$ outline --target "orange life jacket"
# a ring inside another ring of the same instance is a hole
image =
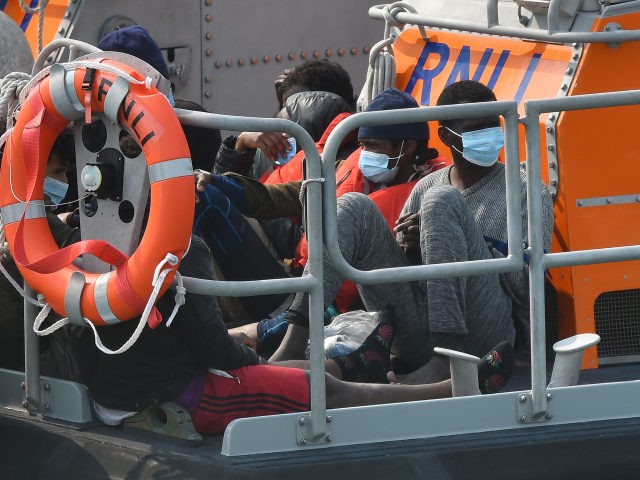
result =
[[[302,180],[302,169],[303,161],[305,157],[305,153],[301,150],[295,155],[293,159],[284,165],[280,166],[273,165],[273,169],[267,171],[260,180],[263,184],[275,184]],[[322,153],[327,140],[330,134],[340,122],[351,115],[351,113],[345,112],[336,116],[331,122],[326,129],[319,141],[315,144],[319,154]],[[353,140],[354,131],[344,139],[343,144]]]

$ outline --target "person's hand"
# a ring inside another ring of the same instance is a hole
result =
[[[79,226],[79,213],[78,209],[74,210],[75,211],[61,213],[57,215],[60,220],[67,225],[75,228]]]
[[[277,100],[278,100],[279,108],[283,108],[283,96],[284,92],[283,87],[284,82],[291,73],[293,69],[284,69],[280,75],[275,79],[274,84]]]
[[[286,158],[286,154],[292,147],[283,133],[279,132],[243,132],[238,137],[236,141],[235,148],[236,152],[241,152],[251,149],[261,149],[267,157],[272,161],[276,161],[279,155]]]
[[[229,331],[229,335],[239,344],[244,345],[256,351],[257,346],[257,342],[252,338],[243,332],[237,331]]]
[[[199,169],[195,169],[193,172],[197,191],[202,192],[204,191],[206,186],[212,183],[213,174],[204,170]]]
[[[400,244],[408,258],[414,263],[421,263],[420,242],[420,212],[415,213],[405,213],[399,217],[394,228],[394,233],[402,233],[403,237],[402,243]]]

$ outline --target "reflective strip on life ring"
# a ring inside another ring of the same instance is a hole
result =
[[[14,128],[6,143],[0,171],[0,206],[8,243],[19,270],[29,285],[42,295],[57,313],[66,317],[65,293],[72,274],[80,269],[86,280],[80,298],[80,313],[96,325],[107,325],[131,319],[142,312],[153,289],[152,283],[155,267],[170,253],[181,259],[188,247],[194,212],[194,184],[189,149],[180,124],[167,99],[153,87],[145,86],[143,77],[130,66],[104,59],[98,61],[142,82],[142,84],[129,83],[121,75],[97,69],[88,95],[82,88],[87,69],[83,67],[72,68],[54,64],[47,76],[31,91],[22,106]],[[144,235],[134,253],[129,258],[102,240],[86,240],[58,250],[46,220],[43,191],[44,173],[50,151],[57,136],[68,123],[84,117],[86,100],[91,111],[105,113],[130,133],[141,146],[147,163],[151,185],[151,197],[149,218]],[[71,264],[74,259],[87,252],[118,268],[103,275],[84,271]],[[173,279],[173,273],[167,276],[160,292],[164,293]]]

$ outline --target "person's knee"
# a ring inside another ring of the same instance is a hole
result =
[[[361,220],[369,218],[373,215],[380,214],[378,209],[371,199],[368,196],[358,192],[348,192],[337,199],[337,218],[339,223],[346,221],[348,224],[353,225],[355,221],[357,223]]]
[[[455,187],[448,185],[439,185],[431,188],[426,192],[422,199],[421,206],[421,212],[425,215],[438,214],[444,212],[453,212],[462,208],[465,204],[463,196]]]

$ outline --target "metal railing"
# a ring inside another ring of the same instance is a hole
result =
[[[487,23],[445,18],[433,17],[407,11],[400,8],[387,9],[394,4],[384,5],[376,5],[370,8],[368,13],[372,18],[389,22],[391,16],[394,23],[403,25],[407,24],[428,27],[448,29],[475,33],[495,35],[552,43],[600,43],[615,44],[640,40],[640,30],[629,30],[615,29],[598,32],[559,32],[561,6],[562,0],[551,0],[548,7],[547,20],[548,30],[541,30],[503,26],[499,24],[498,11],[498,0],[487,0]]]
[[[591,94],[570,97],[525,101],[525,117],[521,120],[525,127],[527,168],[528,174],[528,227],[530,244],[527,250],[529,258],[531,337],[531,364],[533,413],[536,417],[547,411],[546,376],[545,308],[544,299],[544,271],[549,268],[564,266],[572,266],[640,259],[640,246],[615,247],[558,253],[543,253],[541,228],[537,228],[541,221],[541,212],[540,203],[535,201],[534,185],[541,180],[540,140],[539,118],[542,113],[582,110],[640,104],[640,90]]]
[[[640,259],[640,245],[559,253],[544,253],[540,225],[542,214],[539,116],[543,113],[640,104],[640,90],[531,101],[525,103],[526,117],[522,119],[526,132],[529,246],[525,249],[522,242],[520,194],[518,122],[517,104],[513,101],[491,102],[355,114],[339,124],[329,137],[321,160],[310,136],[298,125],[287,120],[237,117],[176,109],[182,123],[201,127],[248,131],[282,131],[294,136],[306,153],[308,178],[325,178],[325,183],[310,182],[307,191],[306,231],[309,244],[309,275],[297,278],[237,282],[205,280],[183,277],[188,292],[211,295],[246,296],[298,291],[310,292],[311,387],[311,412],[306,423],[309,442],[319,442],[326,430],[326,396],[324,379],[323,280],[322,235],[328,253],[336,269],[347,278],[363,284],[388,283],[516,271],[524,268],[524,252],[529,255],[530,303],[531,308],[532,392],[534,415],[545,414],[547,403],[544,292],[544,270],[553,267]],[[500,115],[504,118],[505,136],[506,189],[509,252],[507,258],[365,271],[354,269],[344,259],[339,249],[336,215],[335,157],[341,141],[354,128],[361,126],[493,116]],[[25,310],[26,397],[32,406],[39,406],[39,365],[37,341],[30,325],[35,314],[30,304]]]

